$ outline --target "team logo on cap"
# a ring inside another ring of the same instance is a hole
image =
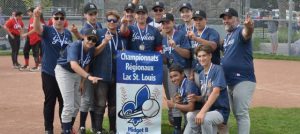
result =
[[[128,7],[131,7],[133,5],[130,3],[128,3]]]
[[[56,9],[59,11],[62,11],[62,9],[60,8]]]
[[[224,12],[229,12],[229,8],[228,8],[224,10],[226,11]]]
[[[143,6],[141,5],[140,4],[139,9],[143,9]]]
[[[195,14],[200,14],[200,11],[196,11]]]
[[[186,3],[183,3],[183,6],[186,6]]]
[[[159,5],[159,2],[156,2],[156,5]]]
[[[90,8],[94,8],[96,7],[92,4],[91,3]]]

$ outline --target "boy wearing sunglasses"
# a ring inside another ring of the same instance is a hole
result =
[[[94,108],[93,97],[94,99],[93,90],[93,84],[89,81],[82,79],[80,88],[81,88],[83,92],[82,91],[80,110],[80,125],[79,132],[85,134],[86,126],[86,121],[88,114],[89,111],[90,113],[92,129],[93,130],[95,129],[95,125],[94,120],[95,122],[94,112]],[[102,29],[102,26],[100,22],[97,22],[97,18],[98,12],[97,6],[93,3],[88,2],[84,7],[84,16],[86,20],[86,22],[84,23],[82,28],[79,33],[76,26],[73,23],[72,29],[73,30],[71,30],[78,39],[83,39],[84,31],[91,28],[97,30]],[[100,43],[98,41],[96,45]],[[91,72],[91,69],[89,69],[89,72]]]
[[[96,55],[92,68],[92,73],[96,76],[101,77],[104,79],[98,82],[94,87],[94,93],[95,99],[94,97],[95,103],[94,101],[95,109],[95,117],[96,133],[103,133],[104,131],[102,126],[106,105],[108,106],[109,128],[110,133],[116,133],[116,77],[115,79],[116,73],[116,57],[117,51],[121,50],[125,50],[127,47],[127,39],[122,37],[119,32],[119,22],[120,18],[119,14],[115,11],[107,11],[105,16],[106,16],[106,28],[102,29],[103,30],[98,30],[99,32],[98,36],[101,43],[96,49],[95,55]]]
[[[72,42],[72,35],[69,30],[64,28],[64,24],[66,15],[62,9],[55,9],[52,14],[53,25],[51,26],[42,25],[40,21],[41,14],[42,12],[41,7],[37,7],[34,11],[34,18],[33,27],[36,32],[40,35],[42,42],[43,53],[42,66],[41,73],[42,71],[42,81],[43,89],[45,97],[44,104],[44,116],[45,134],[53,134],[53,129],[54,113],[55,109],[56,99],[58,99],[59,105],[59,116],[61,120],[61,114],[63,106],[63,101],[58,84],[56,80],[54,69],[57,64],[57,60],[64,51],[66,47]],[[71,120],[62,120],[65,122],[69,122]]]
[[[50,27],[51,26],[53,25],[53,18],[52,17],[50,18],[49,19],[47,23]],[[68,20],[65,20],[64,23],[64,27],[67,28],[68,26]]]
[[[98,82],[102,78],[92,76],[86,71],[91,60],[94,55],[95,49],[95,45],[98,39],[97,35],[96,30],[92,29],[87,29],[83,35],[83,40],[79,40],[67,46],[65,50],[58,60],[55,69],[55,73],[57,82],[63,98],[64,104],[62,115],[62,119],[63,127],[64,134],[70,134],[72,130],[73,125],[72,118],[75,118],[78,112],[80,105],[80,83],[81,79],[85,79],[89,81],[94,84]]]
[[[207,19],[206,14],[203,10],[198,10],[193,12],[192,20],[194,21],[194,25],[196,30],[195,32],[191,31],[188,31],[187,35],[192,42],[192,56],[193,54],[192,61],[192,68],[190,72],[190,79],[195,81],[195,82],[199,88],[200,87],[199,78],[199,74],[203,69],[203,68],[198,61],[194,52],[194,51],[197,46],[204,45],[209,45],[213,49],[212,58],[212,63],[215,64],[219,65],[220,63],[220,47],[219,43],[220,37],[218,32],[212,28],[208,27],[207,24]]]
[[[164,3],[158,1],[156,2],[155,3],[155,4],[152,8],[153,13],[154,17],[153,21],[148,24],[154,27],[159,29],[160,32],[162,28],[161,29],[161,25],[160,21],[165,11],[164,4]]]

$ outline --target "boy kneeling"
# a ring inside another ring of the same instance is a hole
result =
[[[188,95],[188,100],[191,102],[202,102],[203,106],[201,110],[197,110],[193,112],[187,112],[187,125],[184,134],[199,134],[202,130],[202,134],[217,134],[218,129],[218,125],[222,124],[226,124],[229,116],[230,111],[227,91],[225,78],[223,70],[221,66],[217,65],[211,63],[212,53],[212,48],[206,45],[202,45],[196,48],[195,53],[197,57],[199,62],[204,69],[200,74],[201,92],[201,96],[193,94]]]
[[[180,110],[182,112],[178,114],[173,114],[174,126],[174,130],[173,134],[181,134],[182,132],[181,127],[182,117],[181,113],[183,113],[185,118],[187,112],[194,111],[195,109],[199,109],[201,108],[201,104],[202,103],[193,101],[195,102],[188,101],[188,96],[189,94],[200,95],[200,91],[194,82],[190,80],[185,76],[184,69],[179,66],[175,64],[169,68],[169,73],[171,81],[176,87],[176,94],[173,96],[171,100],[166,100],[168,107],[174,109],[178,109],[176,110],[171,110],[174,111]]]

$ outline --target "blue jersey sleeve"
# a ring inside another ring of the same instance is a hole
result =
[[[78,44],[78,42],[73,42],[75,43],[70,44],[67,49],[67,60],[68,62],[73,61],[77,61],[77,63],[80,59],[81,51],[81,46],[82,45]]]
[[[200,95],[201,95],[200,91],[196,84],[192,81],[189,81],[188,89],[191,94],[194,94],[199,96]]]
[[[41,26],[43,27],[43,30],[41,36],[43,38],[48,38],[46,37],[50,35],[48,35],[50,31],[50,27],[45,25]]]
[[[102,40],[106,37],[105,36],[107,30],[105,29],[100,29],[102,30],[98,29],[97,32],[98,40],[96,44],[96,47],[101,44]]]
[[[238,33],[239,36],[238,37],[240,41],[246,44],[246,42],[251,41],[251,38],[250,38],[247,40],[245,40],[242,33],[243,31],[243,27],[238,27],[237,31],[238,30],[239,30]]]
[[[215,65],[214,70],[212,81],[212,86],[215,87],[219,87],[221,90],[226,89],[226,82],[223,70],[221,66],[217,65]]]

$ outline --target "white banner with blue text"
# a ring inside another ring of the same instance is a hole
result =
[[[117,97],[117,134],[161,134],[161,124],[162,102],[163,87],[162,85],[163,75],[162,58],[161,54],[157,52],[135,51],[118,51],[117,58]]]

